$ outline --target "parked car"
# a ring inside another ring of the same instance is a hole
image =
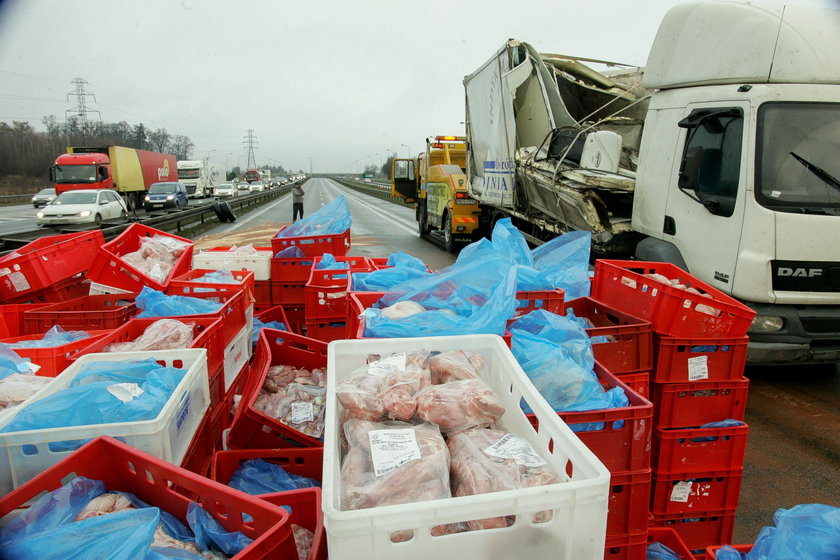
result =
[[[215,190],[215,196],[218,198],[226,198],[233,197],[237,196],[238,192],[236,187],[231,183],[222,183],[217,186]]]
[[[39,226],[50,225],[88,223],[99,223],[104,220],[127,217],[127,208],[121,196],[111,189],[95,190],[87,189],[67,191],[58,196],[40,211],[36,213],[36,222]]]
[[[186,188],[184,184],[180,182],[159,182],[151,185],[144,200],[144,208],[147,212],[154,209],[167,208],[180,208],[188,205],[188,201]]]
[[[250,184],[249,188],[249,192],[262,192],[266,189],[265,188],[262,182],[257,181]]]
[[[33,196],[32,201],[33,206],[36,208],[42,207],[51,202],[56,198],[55,189],[53,188],[47,188],[41,190]]]

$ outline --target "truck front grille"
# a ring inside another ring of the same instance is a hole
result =
[[[817,334],[840,333],[840,318],[836,317],[803,317],[801,320],[802,326],[807,333]]]

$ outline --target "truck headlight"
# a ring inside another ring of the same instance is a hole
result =
[[[37,218],[42,219],[44,218],[44,213],[42,212],[37,212],[36,215]]]
[[[784,327],[784,320],[782,317],[774,316],[763,316],[757,315],[752,322],[748,330],[749,333],[754,333],[758,334],[778,332]]]
[[[150,196],[146,195],[148,196],[145,196],[145,201],[149,201],[151,200]]]
[[[166,199],[169,200],[174,200],[174,195],[168,195]]]
[[[83,210],[85,211],[81,211],[79,214],[80,217],[87,217],[91,215],[91,211],[89,210]]]

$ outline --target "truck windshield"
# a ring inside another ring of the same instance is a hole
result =
[[[69,184],[92,183],[96,183],[96,166],[92,165],[58,165],[56,168],[56,184]]]
[[[830,103],[799,103],[781,102],[764,104],[758,111],[758,142],[756,176],[756,199],[764,206],[778,211],[837,214],[833,209],[840,207],[840,104]]]
[[[191,179],[200,177],[200,169],[178,169],[178,179]]]

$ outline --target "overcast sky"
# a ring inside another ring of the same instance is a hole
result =
[[[285,168],[346,173],[370,163],[380,163],[393,151],[401,156],[421,150],[426,136],[463,133],[464,109],[463,77],[475,70],[511,37],[531,43],[540,52],[558,53],[644,65],[659,22],[669,7],[683,0],[455,0],[443,1],[363,0],[0,0],[0,121],[24,120],[42,131],[41,117],[52,114],[63,120],[67,109],[74,109],[75,98],[68,99],[74,77],[83,78],[96,98],[88,107],[100,111],[104,122],[126,121],[189,136],[195,145],[193,157],[210,157],[221,163],[245,165],[243,137],[252,128],[258,141],[257,164],[282,164]],[[839,0],[795,0],[790,3],[837,8]]]

